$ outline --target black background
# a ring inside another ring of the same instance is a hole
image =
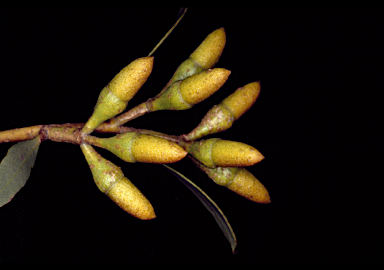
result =
[[[222,209],[235,231],[238,242],[237,253],[233,255],[229,244],[209,213],[187,188],[162,166],[150,164],[127,164],[100,148],[99,153],[121,167],[128,178],[144,193],[154,206],[157,218],[150,221],[137,220],[120,209],[110,199],[99,192],[78,146],[47,141],[41,145],[30,179],[11,202],[0,208],[0,263],[27,262],[146,263],[198,263],[311,264],[382,263],[381,202],[380,175],[372,174],[372,166],[380,163],[364,151],[370,148],[379,153],[372,141],[381,123],[378,117],[380,98],[376,94],[382,86],[372,84],[382,64],[383,12],[372,10],[312,10],[206,9],[190,8],[178,26],[155,53],[154,69],[147,82],[130,103],[132,107],[157,94],[168,81],[176,68],[201,42],[213,30],[224,26],[227,36],[227,44],[217,66],[233,71],[226,84],[210,98],[186,111],[165,111],[148,114],[132,121],[128,125],[177,135],[187,133],[197,125],[208,110],[239,87],[254,81],[261,81],[261,94],[255,105],[228,130],[212,137],[244,142],[260,150],[266,158],[249,169],[269,190],[272,203],[267,205],[256,204],[216,185],[187,159],[172,165],[202,188]],[[0,131],[39,124],[85,122],[91,114],[99,92],[117,72],[136,58],[146,56],[175,22],[179,9],[21,8],[1,8],[0,13]],[[4,157],[11,143],[0,145],[0,158]],[[366,97],[371,97],[369,107],[365,106]],[[364,139],[362,134],[369,135],[369,140]]]

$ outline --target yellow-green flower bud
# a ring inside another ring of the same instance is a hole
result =
[[[207,70],[202,67],[194,60],[190,58],[189,58],[183,62],[179,66],[173,76],[170,80],[167,85],[169,85],[177,81],[182,80],[193,75],[201,72]]]
[[[82,129],[82,133],[89,134],[96,128],[105,121],[124,111],[127,106],[128,102],[137,92],[145,82],[151,73],[153,65],[153,57],[144,57],[135,60],[119,72],[106,87],[104,87],[99,96],[92,115]]]
[[[146,197],[126,178],[120,168],[102,157],[93,149],[93,147],[87,144],[81,144],[80,146],[90,168],[95,182],[99,189],[114,201],[117,205],[130,214],[140,219],[146,220],[156,218],[153,207]]]
[[[235,121],[234,117],[231,111],[227,107],[222,105],[223,104],[219,104],[213,106],[207,113],[203,118],[197,127],[187,134],[183,135],[184,140],[189,141],[193,141],[207,135],[217,133],[229,129]]]
[[[110,151],[123,160],[127,162],[157,163],[158,164],[174,163],[184,158],[188,154],[185,150],[177,144],[162,138],[138,133],[136,132],[128,132],[108,138],[94,138],[97,145]]]
[[[190,56],[190,58],[196,61],[199,65],[205,69],[211,68],[216,64],[220,57],[225,46],[226,40],[226,35],[223,27],[214,31],[206,37],[206,38],[194,52]]]
[[[154,59],[153,57],[144,57],[136,59],[127,66],[120,71],[112,80],[108,85],[111,92],[124,101],[127,102],[133,98],[133,97],[138,91],[146,81],[152,71]]]
[[[104,122],[109,119],[123,112],[127,106],[127,102],[124,101],[117,97],[109,90],[108,86],[104,87],[99,96],[93,112],[93,113],[84,126],[81,131],[84,134],[89,134]]]
[[[271,201],[268,191],[265,187],[254,175],[244,168],[241,168],[234,179],[227,187],[228,188],[238,194],[250,200],[260,203],[270,203]]]
[[[229,70],[222,68],[216,68],[195,75],[187,78],[180,83],[180,92],[185,102],[189,104],[194,105],[204,100],[210,96],[218,90],[225,83],[229,76],[231,72]]]
[[[253,147],[243,143],[225,140],[223,140],[216,138],[211,139],[203,140],[195,142],[188,142],[190,143],[180,142],[180,143],[193,157],[206,166],[210,168],[221,167],[240,167],[251,166],[261,161],[264,157],[258,150]]]
[[[255,102],[260,92],[260,82],[253,82],[237,89],[236,91],[226,98],[219,104],[210,109],[196,128],[192,130],[189,134],[183,135],[183,138],[188,141],[193,141],[207,135],[212,134],[226,130],[231,127],[235,120],[239,119],[241,115],[245,113]]]
[[[219,89],[227,80],[231,72],[228,70],[221,68],[216,68],[211,70],[210,70],[193,75],[182,81],[175,82],[165,91],[153,99],[148,101],[147,105],[150,111],[165,110],[183,110],[187,109],[209,97]]]
[[[192,158],[196,166],[203,171],[217,184],[228,188],[238,194],[252,201],[260,203],[269,203],[271,202],[269,194],[267,190],[263,184],[252,174],[244,168],[234,167],[225,167],[209,168],[203,165],[199,162]]]
[[[225,105],[232,113],[235,119],[236,120],[240,118],[244,113],[250,109],[257,99],[260,93],[260,82],[253,82],[248,84],[243,87],[238,88],[235,92],[223,100],[221,104]]]
[[[168,85],[176,81],[182,80],[188,77],[208,69],[211,69],[218,61],[222,53],[225,46],[226,40],[226,35],[223,27],[216,30],[209,34],[193,53],[191,54],[189,58],[179,65],[173,76],[169,82]]]

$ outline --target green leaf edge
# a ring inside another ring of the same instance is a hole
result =
[[[4,160],[8,157],[11,151],[10,150],[20,143],[24,143],[27,141],[35,141],[35,145],[33,147],[29,152],[26,157],[27,157],[22,163],[22,164],[15,175],[9,179],[8,184],[1,190],[0,191],[0,196],[1,194],[1,193],[8,185],[14,178],[17,173],[19,172],[21,167],[25,165],[24,164],[33,152],[37,151],[36,152],[35,158],[37,157],[37,153],[40,145],[41,143],[39,136],[38,136],[33,139],[19,142],[11,147],[8,151],[6,156],[4,157],[0,163],[1,164],[2,164]],[[25,182],[20,188],[13,196],[8,202],[1,205],[0,206],[1,207],[10,202],[13,198],[20,190],[25,184]],[[34,159],[33,164],[29,171],[29,175],[28,175],[26,180],[24,181],[26,182],[30,176],[31,169],[32,169],[35,163],[35,161]]]
[[[174,174],[187,188],[191,190],[194,194],[203,204],[212,215],[227,239],[230,243],[232,249],[232,253],[235,253],[235,249],[237,245],[237,240],[232,228],[223,212],[211,198],[200,188],[190,180],[180,173],[172,168],[164,164],[161,164],[164,166]]]

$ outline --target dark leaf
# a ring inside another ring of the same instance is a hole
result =
[[[9,149],[7,154],[0,164],[0,207],[9,202],[14,196],[25,184],[29,177],[31,169],[34,165],[40,142],[39,136],[34,139],[20,142],[14,145]]]
[[[189,188],[203,204],[213,216],[216,221],[231,245],[232,251],[234,254],[237,243],[236,237],[227,219],[221,210],[213,200],[202,190],[195,184],[190,180],[183,175],[178,172],[167,165],[163,164],[166,168],[170,170],[182,183]]]

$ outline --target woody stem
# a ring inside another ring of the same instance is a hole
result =
[[[13,142],[29,140],[34,138],[39,135],[42,141],[49,140],[59,142],[65,142],[79,145],[83,142],[93,144],[97,146],[96,141],[92,139],[97,137],[87,136],[82,136],[80,131],[84,124],[85,123],[69,123],[60,125],[56,124],[50,125],[39,125],[28,127],[15,129],[4,131],[0,131],[0,143],[7,142]],[[106,133],[104,132],[113,133],[123,133],[131,131],[139,133],[163,138],[175,142],[180,142],[181,137],[144,129],[138,129],[122,126],[116,128],[104,123],[97,128],[96,131]]]

